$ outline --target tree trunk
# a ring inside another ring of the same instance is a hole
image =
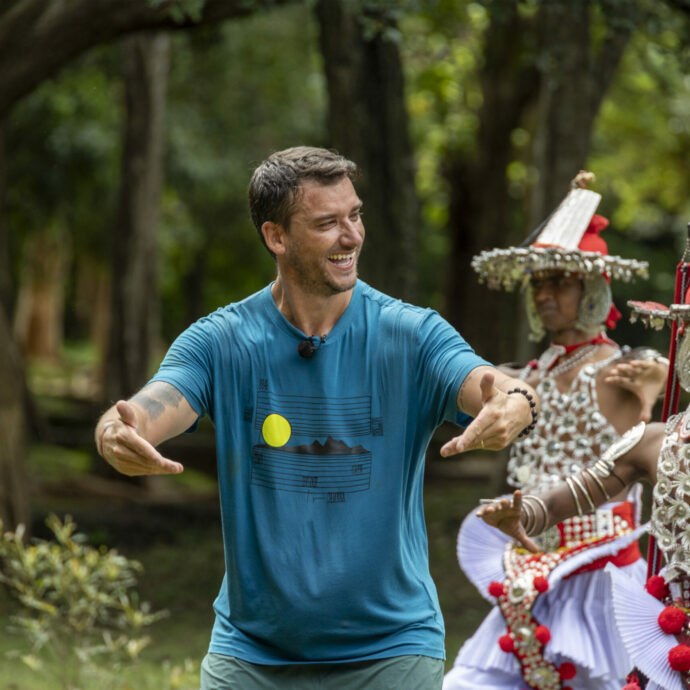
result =
[[[516,322],[515,311],[520,309],[519,298],[492,291],[478,284],[476,275],[470,266],[472,257],[481,250],[507,246],[520,239],[514,218],[516,207],[510,197],[506,169],[511,159],[511,133],[521,122],[528,106],[534,101],[538,83],[538,73],[535,67],[521,59],[533,38],[530,25],[520,18],[515,3],[505,3],[503,12],[493,14],[485,37],[484,64],[481,72],[482,106],[479,113],[480,123],[476,153],[472,156],[459,152],[452,152],[446,160],[444,174],[449,188],[449,229],[451,236],[446,312],[448,317],[475,349],[490,360],[498,362],[510,360],[514,357],[517,339],[511,325]]]
[[[14,342],[9,324],[4,308],[0,304],[0,379],[3,383],[0,387],[0,518],[3,530],[11,530],[21,523],[30,528],[30,506],[28,481],[25,468],[26,454],[26,427],[24,378],[23,369],[18,351]]]
[[[364,203],[367,238],[360,265],[362,277],[378,289],[405,300],[415,300],[418,231],[420,226],[420,210],[415,188],[413,152],[409,136],[402,67],[397,43],[391,37],[396,24],[385,12],[360,16],[349,10],[344,0],[319,0],[316,11],[320,27],[320,42],[328,88],[330,145],[360,165],[362,175],[357,186]],[[376,30],[369,36],[363,22],[376,22]]]
[[[5,167],[2,146],[2,126],[0,121],[0,380],[2,384],[0,388],[0,519],[5,530],[12,530],[20,523],[30,527],[30,507],[28,481],[25,469],[26,451],[27,400],[23,367],[10,327],[9,306],[13,303],[9,256],[9,239],[4,211]]]
[[[158,330],[158,309],[156,275],[156,240],[163,172],[164,123],[169,57],[169,36],[161,34],[131,37],[123,40],[126,116],[118,213],[113,234],[113,248],[110,337],[106,364],[105,391],[109,402],[132,395],[148,379],[151,356]]]
[[[11,275],[10,246],[10,238],[8,226],[4,211],[6,183],[5,144],[4,139],[5,135],[4,122],[0,119],[0,305],[4,308],[7,318],[11,322],[13,314],[14,300],[14,293]]]
[[[586,163],[594,124],[601,102],[615,72],[633,27],[633,21],[609,21],[606,38],[598,54],[594,54],[591,20],[591,3],[585,0],[575,3],[557,2],[544,4],[539,14],[540,41],[544,54],[548,56],[539,94],[535,133],[534,160],[539,173],[539,181],[533,199],[532,226],[536,227],[560,202],[568,191],[570,181]]]
[[[58,233],[50,232],[35,232],[26,243],[20,277],[14,323],[15,338],[25,358],[58,361],[62,351],[66,283],[70,260],[69,242],[65,230]]]

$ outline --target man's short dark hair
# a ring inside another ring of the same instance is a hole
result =
[[[315,147],[299,146],[275,152],[256,168],[249,183],[249,206],[252,220],[264,245],[266,244],[261,229],[263,223],[270,221],[280,225],[287,229],[298,199],[302,183],[308,180],[312,180],[324,185],[336,184],[344,177],[354,180],[359,175],[357,165],[334,151]]]

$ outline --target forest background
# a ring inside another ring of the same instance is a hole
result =
[[[111,474],[95,456],[90,434],[98,414],[114,400],[131,395],[150,376],[173,337],[199,316],[259,289],[274,277],[274,265],[257,238],[247,213],[246,188],[252,169],[272,151],[301,143],[334,148],[360,164],[367,236],[360,276],[384,292],[440,311],[483,356],[493,361],[525,361],[539,350],[528,341],[520,294],[493,293],[478,284],[469,262],[479,250],[519,243],[557,206],[580,168],[595,172],[593,189],[604,196],[598,210],[612,221],[605,233],[610,252],[650,262],[650,282],[613,285],[617,306],[627,317],[627,298],[671,301],[675,266],[685,246],[690,212],[690,1],[686,0],[309,0],[5,0],[0,7],[0,381],[0,516],[6,528],[26,523],[37,535],[48,511],[77,514],[90,536],[152,559],[153,575],[141,585],[157,597],[161,579],[169,579],[161,604],[174,609],[165,631],[200,626],[191,658],[198,660],[208,635],[209,605],[221,573],[212,437],[207,427],[167,451],[189,468],[180,480],[125,482]],[[487,488],[500,486],[500,455],[441,462],[433,447],[429,454],[427,503],[432,561],[449,629],[448,659],[484,611],[479,597],[462,582],[454,560],[454,538],[460,520]],[[208,536],[208,588],[198,587],[199,571],[179,581],[157,566],[186,558],[185,549],[205,543]],[[646,332],[623,319],[612,335],[621,343],[669,348],[664,335]],[[186,601],[186,619],[179,589],[201,591],[202,603]],[[161,658],[183,658],[173,641]],[[13,605],[0,597],[0,617],[11,614]],[[0,636],[0,650],[13,645]]]

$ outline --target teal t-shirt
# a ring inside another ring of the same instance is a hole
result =
[[[209,650],[261,664],[352,661],[413,654],[444,658],[444,630],[436,590],[430,575],[422,495],[425,453],[434,429],[444,420],[456,421],[456,396],[463,379],[476,366],[487,364],[437,312],[401,303],[358,281],[347,309],[310,360],[299,356],[297,346],[306,335],[290,324],[277,309],[269,288],[200,319],[175,340],[154,379],[176,386],[199,415],[209,414],[215,426],[226,574],[214,606],[216,617]]]

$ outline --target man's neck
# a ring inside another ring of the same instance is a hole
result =
[[[309,336],[320,336],[328,334],[348,307],[353,293],[353,289],[327,296],[312,294],[303,290],[297,285],[283,281],[279,275],[271,289],[272,295],[278,309],[291,324]]]

